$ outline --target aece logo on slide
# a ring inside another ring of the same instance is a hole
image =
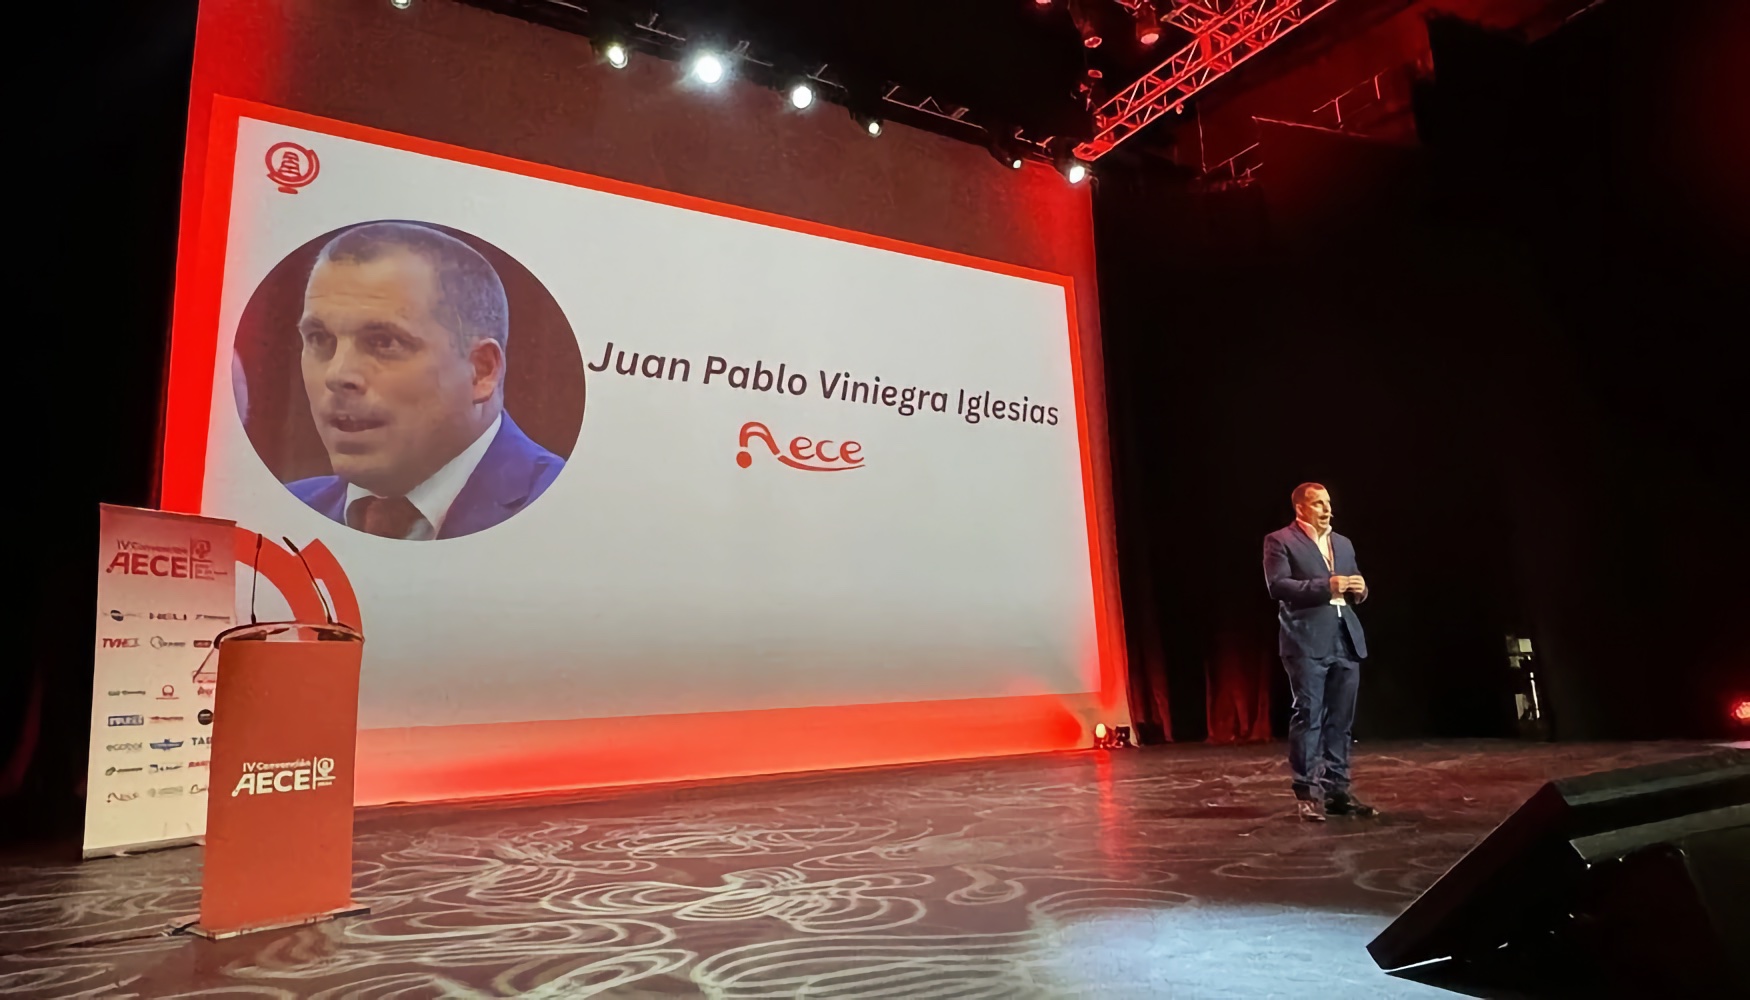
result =
[[[289,141],[276,143],[267,150],[265,157],[268,179],[276,184],[280,192],[294,194],[315,179],[320,169],[319,160],[314,150]]]
[[[806,437],[796,437],[790,440],[786,448],[781,449],[770,429],[760,422],[750,421],[743,425],[739,434],[739,451],[736,458],[738,465],[745,469],[752,465],[753,459],[749,442],[756,440],[762,442],[774,458],[789,467],[805,471],[844,471],[863,468],[862,446],[856,441],[837,442],[827,439],[816,441]]]

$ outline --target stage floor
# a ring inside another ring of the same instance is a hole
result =
[[[1279,746],[1153,748],[1108,754],[1083,752],[611,792],[486,805],[379,809],[360,814],[356,829],[355,898],[373,909],[369,916],[216,943],[165,930],[198,909],[198,847],[69,865],[8,860],[0,870],[0,993],[36,997],[641,997],[1140,998],[1453,996],[1379,973],[1363,947],[1411,899],[1548,779],[1704,752],[1703,744],[1540,745],[1503,742],[1372,744],[1357,748],[1357,792],[1386,811],[1380,821],[1297,822]]]

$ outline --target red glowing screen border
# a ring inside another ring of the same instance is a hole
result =
[[[1123,714],[1122,646],[1113,632],[1100,539],[1100,492],[1094,472],[1074,283],[1072,277],[495,154],[215,94],[206,134],[192,123],[188,142],[174,314],[160,458],[159,503],[162,509],[200,514],[204,481],[238,122],[248,118],[727,218],[1056,285],[1065,293],[1100,680],[1093,708],[1104,714]],[[501,752],[542,727],[560,727],[567,745],[602,737],[599,748],[613,745],[619,733],[640,732],[639,744],[658,734],[691,747],[708,734],[714,743],[711,773],[753,773],[1069,748],[1087,743],[1077,696],[1026,695],[1002,698],[652,717],[366,731],[361,734],[360,802],[439,797],[436,792],[489,793],[491,788],[427,778],[376,787],[362,771],[367,745],[395,733],[395,749],[430,748],[436,733],[454,750],[476,743],[479,755],[425,755],[429,764],[450,757],[452,767],[511,765]],[[556,787],[702,777],[701,761],[678,754],[668,767],[648,757],[590,771]],[[722,757],[722,740],[774,733],[774,726],[796,737],[759,739],[766,752]],[[828,735],[847,727],[874,731],[851,739]]]

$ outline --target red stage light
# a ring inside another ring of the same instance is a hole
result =
[[[1730,712],[1732,719],[1740,725],[1750,725],[1750,698],[1741,697],[1736,699],[1732,704]]]
[[[1157,43],[1162,35],[1158,17],[1153,5],[1149,0],[1142,0],[1133,11],[1136,24],[1136,38],[1142,47],[1150,47]]]
[[[1096,15],[1093,9],[1093,0],[1069,0],[1068,9],[1086,48],[1092,49],[1100,46],[1103,40],[1100,34]]]

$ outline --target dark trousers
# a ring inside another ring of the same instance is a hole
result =
[[[1283,661],[1289,677],[1293,700],[1289,731],[1289,756],[1294,792],[1300,799],[1319,799],[1347,793],[1350,786],[1350,748],[1358,685],[1360,662],[1345,632],[1339,631],[1340,653],[1322,658],[1283,656]]]

